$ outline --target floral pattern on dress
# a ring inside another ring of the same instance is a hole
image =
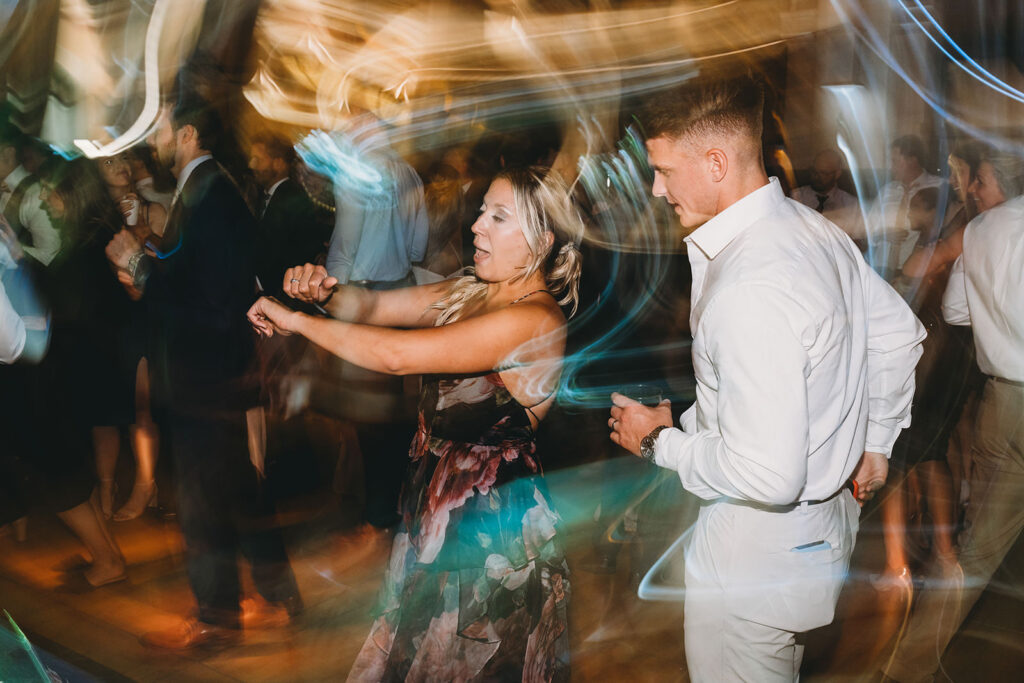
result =
[[[522,680],[531,681],[569,680],[567,610],[570,591],[568,572],[556,532],[558,518],[550,504],[537,458],[533,431],[525,409],[511,396],[496,373],[463,377],[441,377],[425,381],[418,422],[401,499],[402,520],[378,601],[377,618],[349,676],[349,680],[424,681]]]

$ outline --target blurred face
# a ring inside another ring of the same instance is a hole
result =
[[[66,212],[65,204],[62,197],[53,188],[49,183],[44,182],[40,184],[40,200],[45,203],[48,215],[54,219],[60,219],[64,217]]]
[[[710,175],[705,155],[698,152],[696,147],[680,141],[661,136],[647,141],[648,160],[654,171],[653,195],[657,197],[664,197],[673,208],[682,226],[690,232],[715,216],[718,191]]]
[[[169,107],[165,107],[161,110],[161,114],[156,127],[147,139],[147,142],[154,151],[155,156],[159,162],[177,176],[181,170],[178,166],[178,157],[179,159],[177,140],[178,136],[172,125]]]
[[[818,157],[815,161],[811,170],[810,185],[814,191],[823,194],[828,192],[834,188],[840,175],[841,170],[833,159],[825,157]]]
[[[936,216],[936,209],[928,209],[922,203],[911,201],[908,210],[908,218],[911,230],[919,232],[925,231],[934,224]]]
[[[958,198],[961,203],[966,203],[967,199],[967,192],[971,182],[969,165],[963,160],[953,155],[949,155],[948,159],[948,163],[950,170],[950,182]]]
[[[259,185],[265,189],[269,188],[276,179],[276,173],[273,161],[269,155],[265,145],[256,142],[251,148],[248,167],[252,170],[255,179]]]
[[[125,155],[117,155],[117,156],[105,158],[99,161],[99,168],[101,177],[108,188],[126,189],[130,188],[131,182],[131,169]]]
[[[506,179],[496,179],[485,194],[480,215],[472,227],[475,248],[474,261],[477,277],[487,282],[504,282],[516,276],[529,265],[532,254],[516,214],[512,186]]]
[[[18,164],[17,160],[16,151],[13,146],[0,146],[0,180],[2,180],[17,168]]]
[[[999,186],[992,165],[987,161],[980,164],[975,178],[968,189],[975,200],[979,213],[985,211],[1006,201],[1006,198]]]
[[[905,185],[909,185],[921,174],[921,168],[916,158],[912,156],[904,156],[898,149],[894,148],[891,151],[891,174],[893,179]]]

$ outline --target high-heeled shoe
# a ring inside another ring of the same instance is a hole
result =
[[[126,502],[113,516],[113,520],[119,522],[135,520],[148,508],[157,508],[157,488],[155,480],[142,483],[136,482],[129,498]]]
[[[118,488],[114,479],[100,479],[97,486],[94,491],[96,499],[96,506],[104,520],[110,520],[113,513],[113,506],[116,496]]]

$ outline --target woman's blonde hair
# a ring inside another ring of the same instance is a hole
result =
[[[574,205],[567,186],[558,174],[545,167],[531,166],[503,170],[494,178],[507,180],[511,184],[516,215],[532,256],[523,272],[515,276],[514,281],[530,277],[539,270],[543,273],[546,287],[563,307],[570,307],[569,317],[575,314],[578,304],[578,287],[582,264],[579,247],[584,227],[583,220]],[[446,297],[434,304],[433,308],[442,310],[435,325],[442,325],[457,320],[486,296],[487,284],[479,279],[472,268],[466,268],[467,274],[457,279]],[[545,234],[552,233],[553,239],[549,246]]]

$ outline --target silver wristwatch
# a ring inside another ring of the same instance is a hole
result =
[[[641,456],[646,460],[652,463],[655,463],[655,451],[656,441],[661,432],[670,427],[662,425],[655,428],[646,436],[641,440],[640,445]]]

